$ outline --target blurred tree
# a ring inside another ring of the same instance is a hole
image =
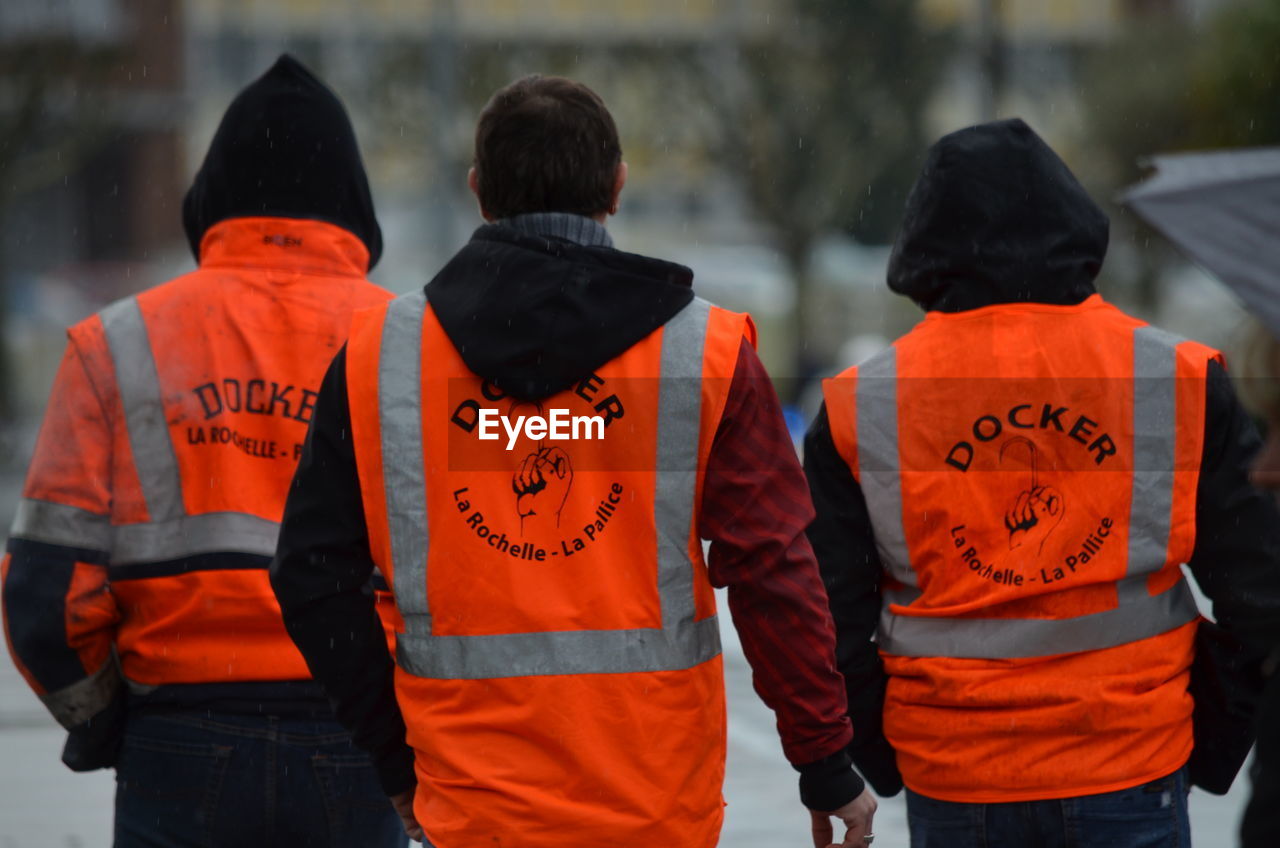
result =
[[[1083,79],[1088,118],[1084,149],[1091,151],[1078,162],[1079,177],[1109,213],[1112,223],[1111,240],[1113,247],[1127,246],[1134,262],[1112,261],[1103,266],[1103,285],[1115,299],[1127,298],[1132,306],[1151,315],[1158,302],[1158,282],[1175,252],[1134,215],[1116,201],[1119,190],[1142,179],[1145,158],[1156,152],[1185,148],[1191,131],[1187,103],[1191,71],[1185,57],[1195,54],[1196,34],[1188,22],[1176,15],[1145,20],[1141,26],[1135,26],[1085,60]],[[1126,251],[1112,249],[1113,256],[1120,257]]]
[[[1114,190],[1141,176],[1141,159],[1153,152],[1185,146],[1191,130],[1187,105],[1191,70],[1185,58],[1195,52],[1196,33],[1184,19],[1172,17],[1137,25],[1087,59],[1084,77],[1089,119],[1089,147],[1097,152],[1085,166],[1085,176],[1091,183]]]
[[[840,229],[871,243],[889,240],[926,145],[922,124],[924,107],[947,61],[950,34],[922,26],[914,0],[795,0],[784,6],[789,12],[762,36],[741,45],[734,54],[711,59],[720,63],[707,95],[721,119],[719,145],[724,165],[738,179],[758,218],[768,227],[792,274],[795,294],[791,336],[795,351],[792,385],[780,384],[783,393],[793,396],[830,351],[807,350],[811,285],[810,259],[816,239]]]
[[[1280,144],[1280,114],[1275,101],[1280,89],[1280,0],[1237,0],[1220,8],[1198,28],[1179,16],[1164,15],[1138,18],[1126,32],[1086,59],[1084,79],[1089,119],[1086,127],[1090,156],[1081,175],[1097,197],[1106,198],[1113,221],[1113,242],[1136,242],[1136,266],[1125,282],[1138,308],[1153,310],[1159,297],[1158,282],[1165,267],[1179,255],[1161,239],[1151,239],[1151,230],[1113,201],[1118,190],[1141,179],[1147,158],[1152,154],[1184,150]]]
[[[1189,144],[1199,147],[1255,146],[1280,144],[1280,111],[1277,107],[1277,97],[1280,93],[1280,0],[1238,1],[1226,7],[1210,22],[1208,36],[1199,43],[1192,66],[1189,111],[1190,125]]]

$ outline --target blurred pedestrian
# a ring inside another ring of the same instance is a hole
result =
[[[814,812],[814,844],[833,842],[829,811],[850,829],[842,845],[869,845],[874,804],[844,752],[851,736],[819,575],[803,531],[813,513],[774,391],[755,353],[751,320],[695,297],[687,267],[616,250],[603,224],[616,209],[627,172],[613,119],[597,94],[570,79],[531,76],[496,92],[479,117],[470,182],[486,222],[424,289],[358,316],[350,342],[329,370],[288,504],[272,578],[289,629],[358,741],[372,752],[408,826],[440,848],[636,845],[711,848],[719,838],[725,753],[725,703],[713,585],[725,587],[760,696],[776,711],[784,752],[801,773],[801,800]],[[375,570],[388,577],[402,620],[393,668],[364,584]],[[593,435],[558,439],[540,416],[561,414],[595,420]]]
[[[74,770],[116,767],[115,846],[391,846],[407,842],[366,755],[354,747],[285,631],[267,576],[286,495],[326,364],[345,340],[353,310],[386,302],[391,296],[365,279],[383,246],[354,132],[338,98],[298,62],[286,55],[231,102],[186,199],[182,218],[198,270],[114,304],[71,328],[9,541],[3,592],[7,636],[14,660],[55,718],[70,731],[63,759]]]
[[[1259,711],[1257,742],[1251,768],[1252,794],[1242,821],[1241,832],[1241,848],[1269,848],[1280,844],[1280,651],[1274,651],[1263,666],[1267,682]],[[1244,402],[1264,423],[1266,435],[1264,446],[1255,459],[1251,474],[1255,484],[1280,498],[1280,341],[1263,326],[1257,323],[1247,333],[1241,356],[1237,359],[1236,375]]]
[[[1280,514],[1247,477],[1259,440],[1214,351],[1133,319],[1102,299],[1093,286],[1106,251],[1109,222],[1058,157],[1021,121],[1008,119],[952,133],[933,146],[912,194],[889,264],[889,286],[926,309],[925,320],[886,350],[825,384],[825,405],[806,437],[805,462],[818,516],[810,532],[830,596],[847,686],[858,690],[887,673],[883,725],[907,789],[912,846],[1190,844],[1186,799],[1191,780],[1229,784],[1244,752],[1193,748],[1192,668],[1199,629],[1234,640],[1256,658],[1280,642]],[[1180,567],[1185,562],[1214,606],[1218,628],[1202,623]]]
[[[1280,488],[1280,306],[1275,275],[1280,259],[1275,223],[1280,212],[1280,147],[1157,154],[1149,159],[1154,173],[1122,194],[1123,202],[1169,239],[1180,250],[1232,290],[1252,316],[1232,364],[1242,400],[1264,427],[1267,439],[1253,462],[1251,477],[1256,485],[1275,494]],[[1212,741],[1239,750],[1249,738],[1239,728],[1256,729],[1257,747],[1251,770],[1254,794],[1242,822],[1242,839],[1247,847],[1280,845],[1280,774],[1276,774],[1280,751],[1280,652],[1274,652],[1255,668],[1246,651],[1237,649],[1224,655],[1214,698],[1207,701],[1230,720],[1218,724],[1235,730]],[[1196,713],[1198,719],[1206,700],[1195,688],[1197,668],[1193,667],[1193,694],[1197,696]],[[1201,741],[1201,730],[1197,726],[1197,747]]]

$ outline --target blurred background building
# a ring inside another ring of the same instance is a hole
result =
[[[389,247],[376,279],[397,292],[420,286],[478,222],[463,181],[475,115],[494,88],[525,72],[563,73],[585,80],[603,95],[618,119],[632,176],[615,229],[624,247],[690,263],[705,295],[757,315],[765,354],[787,397],[800,397],[805,379],[847,364],[915,321],[915,307],[883,290],[882,271],[898,214],[926,145],[940,134],[988,117],[1020,114],[1048,138],[1102,201],[1139,176],[1140,155],[1191,145],[1268,143],[1280,135],[1270,102],[1250,99],[1232,79],[1245,61],[1238,35],[1259,46],[1249,74],[1259,92],[1276,77],[1276,0],[617,0],[106,0],[5,0],[0,11],[0,268],[6,324],[0,410],[12,426],[40,411],[63,327],[112,299],[191,267],[178,225],[181,196],[230,97],[287,49],[315,68],[348,103],[365,153]],[[1178,326],[1180,304],[1194,302],[1193,318],[1225,298],[1114,207],[1114,246],[1103,284],[1112,298]],[[1234,318],[1225,310],[1198,334],[1223,334]],[[1234,135],[1221,125],[1225,116],[1242,125]]]

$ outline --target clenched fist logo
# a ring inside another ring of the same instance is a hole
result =
[[[556,527],[559,523],[559,516],[571,487],[573,474],[570,459],[567,453],[559,447],[541,447],[526,457],[513,476],[512,487],[517,499],[517,510],[523,526],[525,519],[535,515],[545,519],[554,516]]]
[[[1009,534],[1009,550],[1034,546],[1036,556],[1040,554],[1047,538],[1062,521],[1065,515],[1065,502],[1061,493],[1055,488],[1038,484],[1037,451],[1034,443],[1023,437],[1016,437],[1003,444],[1000,453],[1001,464],[1006,452],[1011,446],[1021,444],[1027,447],[1030,457],[1030,487],[1018,494],[1012,507],[1005,513],[1004,522]]]
[[[1046,486],[1038,486],[1030,490],[1021,492],[1012,508],[1005,515],[1005,524],[1009,532],[1009,544],[1011,551],[1026,545],[1035,545],[1037,555],[1042,549],[1046,538],[1064,517],[1065,509],[1063,498],[1057,490]]]

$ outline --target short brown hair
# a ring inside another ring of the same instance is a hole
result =
[[[622,156],[615,122],[599,96],[586,86],[565,78],[533,75],[517,80],[494,94],[480,115],[475,138],[475,164],[480,202],[485,213],[494,219],[535,212],[563,212],[592,217],[608,211],[612,205],[616,171]]]

